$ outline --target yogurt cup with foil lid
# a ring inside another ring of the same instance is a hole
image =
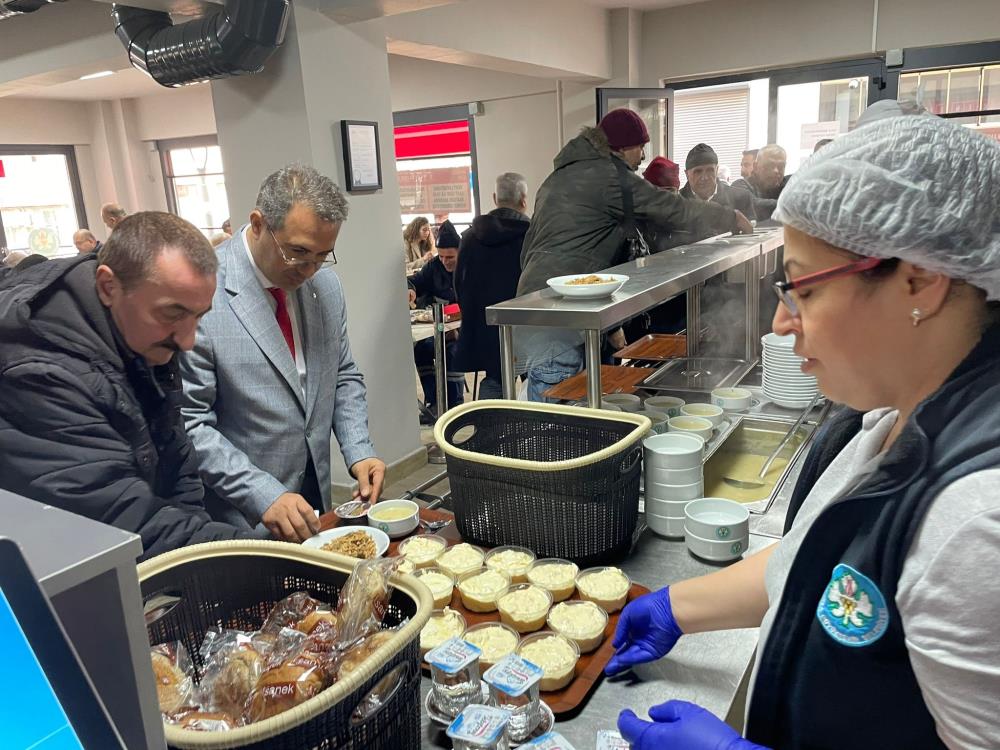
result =
[[[481,651],[478,647],[457,637],[453,637],[427,653],[426,660],[429,664],[447,674],[454,674],[467,667],[474,662],[478,661]]]
[[[577,750],[574,746],[559,733],[555,731],[551,731],[521,746],[521,750]]]
[[[596,750],[628,750],[632,747],[629,742],[625,740],[617,730],[599,730],[597,734],[596,743]]]
[[[466,707],[446,730],[446,735],[453,740],[456,748],[494,748],[507,747],[505,731],[510,715],[509,711],[479,704],[473,704]]]
[[[540,681],[544,673],[540,667],[514,654],[510,654],[486,671],[484,678],[487,683],[509,695],[516,697],[525,693]]]

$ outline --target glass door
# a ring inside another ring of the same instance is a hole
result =
[[[823,142],[854,129],[858,119],[868,105],[878,100],[883,83],[883,64],[881,60],[872,60],[832,64],[789,73],[775,73],[770,76],[769,142],[782,146],[787,153],[786,174],[793,174],[802,162]]]
[[[655,156],[662,156],[673,160],[673,91],[665,88],[597,88],[597,121],[610,111],[620,108],[628,108],[640,115],[644,121],[650,136],[650,142],[646,149],[646,159],[639,167],[640,173]]]

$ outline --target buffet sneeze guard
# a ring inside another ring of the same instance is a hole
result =
[[[653,371],[640,386],[648,390],[707,390],[736,383],[759,361],[761,331],[764,325],[761,313],[761,279],[776,271],[779,251],[783,246],[783,230],[779,227],[758,228],[748,235],[722,235],[641,258],[600,272],[628,275],[629,281],[611,297],[599,299],[567,299],[547,288],[486,308],[486,323],[500,326],[501,376],[505,399],[516,399],[515,327],[540,327],[578,331],[584,342],[588,406],[595,408],[601,406],[601,335],[685,292],[687,300],[687,358],[670,361]],[[706,320],[718,313],[705,291],[706,282],[723,274],[730,283],[729,297],[719,305],[720,309],[737,300],[739,312],[728,325],[712,325],[704,333]],[[713,336],[732,339],[723,356],[713,349]],[[732,298],[742,283],[742,301]],[[732,344],[733,335],[743,338]]]

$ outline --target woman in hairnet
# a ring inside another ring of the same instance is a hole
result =
[[[753,748],[1000,748],[1000,309],[1000,145],[970,130],[929,115],[899,116],[878,106],[863,126],[837,139],[806,162],[781,195],[775,217],[785,225],[784,281],[775,285],[781,301],[772,324],[776,333],[796,335],[795,350],[828,398],[846,406],[827,422],[804,465],[782,541],[725,569],[648,594],[625,608],[613,642],[617,652],[606,669],[610,675],[666,655],[683,633],[761,626],[748,706],[746,740],[700,706],[676,700],[649,709],[650,722],[625,709],[619,717],[619,730],[635,749],[746,750]]]

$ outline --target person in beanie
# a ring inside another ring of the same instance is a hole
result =
[[[408,296],[411,307],[427,305],[436,300],[451,303],[458,301],[454,286],[454,273],[458,263],[460,239],[457,231],[448,219],[440,225],[437,243],[438,255],[425,264],[416,274],[408,279]],[[421,416],[422,421],[429,422],[430,416],[437,413],[434,346],[433,337],[414,343],[414,360],[424,393],[425,409]],[[455,358],[456,344],[452,340],[446,346],[447,381],[447,409],[463,402],[464,373],[450,369]]]
[[[678,192],[680,188],[679,175],[679,165],[672,161],[661,156],[656,156],[649,164],[643,172],[643,177],[653,185],[662,190]]]
[[[719,159],[713,148],[707,144],[699,143],[689,151],[685,163],[685,171],[687,183],[679,192],[685,198],[714,202],[732,209],[739,210],[752,220],[756,218],[752,195],[745,189],[731,186],[718,179]]]
[[[623,189],[631,191],[634,222],[668,229],[681,227],[714,235],[728,231],[751,231],[751,225],[744,215],[716,204],[687,201],[672,192],[660,190],[634,173],[642,161],[649,136],[642,117],[627,108],[610,111],[595,128],[585,128],[565,145],[554,159],[554,170],[538,189],[533,217],[521,253],[522,272],[517,291],[519,296],[545,288],[547,279],[560,275],[596,273],[628,259],[628,244],[623,227],[624,213]],[[542,328],[520,328],[515,336],[518,369],[527,373],[529,400],[541,401],[545,391],[583,369],[583,344],[579,332]]]

